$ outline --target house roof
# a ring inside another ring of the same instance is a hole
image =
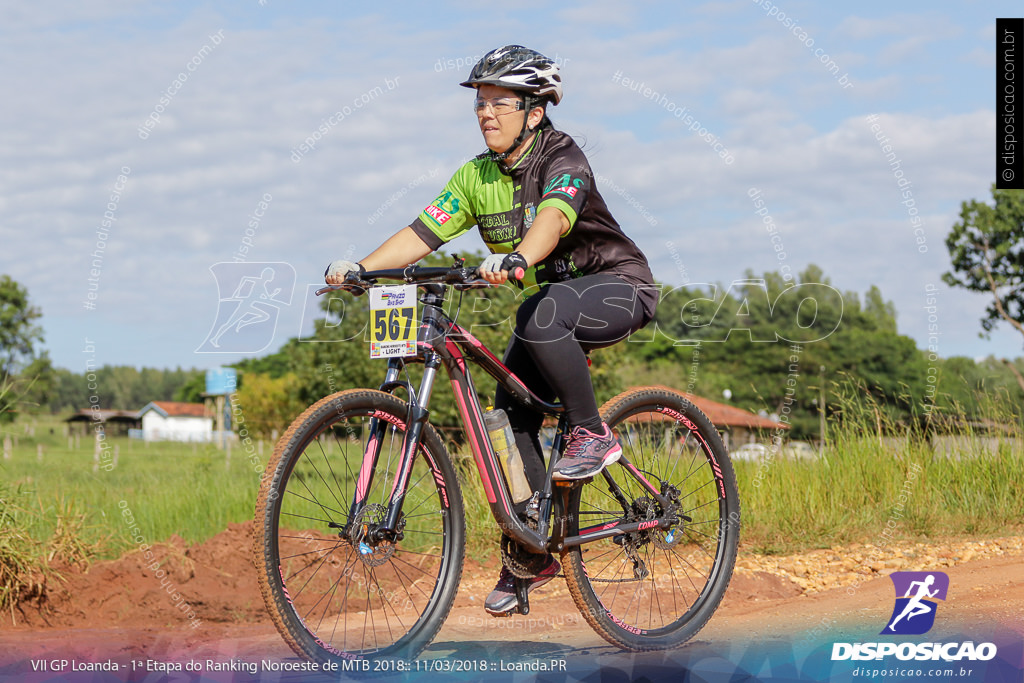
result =
[[[765,418],[738,407],[721,403],[702,397],[690,394],[683,394],[694,404],[717,426],[743,427],[751,429],[789,429],[791,425]]]
[[[738,407],[721,403],[707,398],[683,392],[679,392],[666,386],[661,386],[657,388],[682,394],[706,415],[716,427],[742,427],[750,429],[789,429],[791,425],[762,417]]]
[[[197,403],[176,402],[168,401],[153,401],[148,404],[137,413],[139,418],[151,410],[155,410],[164,417],[209,417],[203,404]]]

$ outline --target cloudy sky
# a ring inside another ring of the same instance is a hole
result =
[[[800,0],[641,4],[626,11],[619,2],[508,3],[508,14],[466,1],[370,4],[268,0],[224,3],[55,0],[41,3],[5,3],[0,12],[0,61],[5,97],[0,113],[0,269],[25,285],[42,312],[47,346],[56,364],[81,372],[87,355],[97,363],[213,367],[309,331],[312,306],[308,292],[331,259],[364,255],[389,233],[407,224],[464,159],[484,150],[462,81],[476,57],[503,43],[524,43],[556,59],[562,67],[566,98],[551,117],[584,146],[608,203],[626,230],[650,256],[656,277],[667,284],[730,283],[745,273],[820,266],[838,289],[863,294],[873,283],[896,305],[900,331],[927,345],[926,288],[935,286],[940,356],[1020,356],[1021,338],[1008,330],[977,338],[986,298],[948,289],[940,280],[949,263],[944,241],[964,199],[989,199],[994,173],[994,18],[1020,14],[1020,2],[814,3]],[[229,321],[243,275],[259,280],[267,267],[273,274],[262,309],[271,317],[249,339],[209,338]],[[469,251],[481,244],[471,233],[452,246]],[[758,191],[768,215],[758,215],[751,195]],[[883,141],[896,153],[898,165],[887,161]],[[766,217],[779,231],[773,244]],[[215,266],[243,258],[245,266]]]

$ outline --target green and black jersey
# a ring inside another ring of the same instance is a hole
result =
[[[524,278],[525,286],[567,280],[594,273],[611,273],[641,288],[640,301],[649,315],[653,315],[658,296],[653,286],[653,278],[646,257],[623,232],[609,211],[594,183],[593,174],[584,153],[570,136],[560,131],[546,129],[539,132],[528,150],[508,171],[501,164],[482,155],[466,163],[457,170],[442,192],[410,225],[417,235],[434,250],[476,225],[491,253],[508,253],[516,249],[541,209],[551,205],[562,211],[572,226],[548,257],[529,270]]]

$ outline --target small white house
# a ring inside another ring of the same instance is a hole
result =
[[[210,442],[213,437],[213,417],[209,415],[203,404],[165,401],[156,401],[148,403],[137,415],[141,422],[143,439],[147,441],[191,441]]]

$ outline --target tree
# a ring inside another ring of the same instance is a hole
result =
[[[56,373],[48,354],[45,350],[27,366],[21,374],[23,388],[23,392],[20,398],[22,405],[28,406],[33,410],[44,408],[53,400],[57,385]]]
[[[297,399],[297,377],[290,373],[276,379],[262,374],[244,374],[235,398],[236,406],[235,430],[239,430],[243,427],[255,436],[269,438],[275,430],[283,432],[294,418],[303,411],[306,406]]]
[[[866,318],[874,322],[878,330],[896,333],[897,329],[895,305],[890,301],[885,301],[878,287],[873,284],[865,296],[863,311]]]
[[[951,256],[953,271],[943,274],[943,279],[948,285],[991,295],[992,299],[980,324],[988,334],[1000,320],[1007,322],[1024,336],[1024,192],[1016,190],[999,190],[992,186],[994,206],[973,200],[963,202],[959,222],[955,223],[945,242]]]
[[[2,275],[0,279],[0,381],[5,382],[36,357],[35,345],[43,341],[42,329],[34,323],[42,314],[38,308],[30,305],[27,290],[7,275]]]
[[[85,373],[75,373],[63,368],[55,369],[48,384],[37,380],[35,385],[47,391],[36,403],[47,406],[52,413],[68,410],[75,412],[90,406],[92,401],[97,401],[102,409],[137,410],[152,401],[169,401],[202,402],[205,389],[205,372],[197,369],[184,370],[180,368],[173,370],[104,365],[98,368],[91,368]],[[28,376],[34,366],[30,366],[22,375]],[[43,356],[48,366],[49,360],[44,352]],[[94,385],[93,389],[87,388],[90,384]]]
[[[289,393],[303,407],[335,392],[355,387],[378,387],[383,380],[387,363],[383,359],[371,360],[366,329],[369,319],[368,297],[335,291],[319,302],[325,317],[315,320],[313,334],[302,339],[292,338],[277,352],[266,357],[242,361],[234,366],[242,372],[266,376],[272,380],[294,374],[295,381],[287,385]],[[450,290],[446,306],[448,313],[500,357],[511,335],[519,290],[512,285],[460,292]],[[458,426],[458,416],[450,386],[442,372],[435,382],[430,408],[432,424],[444,427]],[[484,373],[473,369],[472,375],[484,405],[491,404],[496,383]],[[451,266],[452,259],[450,255],[437,253],[428,256],[419,263],[424,266]],[[410,364],[401,379],[410,381],[415,388],[419,387],[422,365]],[[480,263],[484,257],[480,252],[465,255],[467,263]]]
[[[30,305],[27,290],[7,275],[0,277],[0,423],[14,420],[17,405],[24,403],[27,394],[35,389],[36,393],[29,397],[34,403],[49,390],[53,371],[48,357],[37,355],[36,344],[43,341],[42,329],[34,323],[42,315],[39,309]]]
[[[666,292],[659,303],[655,323],[635,336],[650,342],[625,344],[632,357],[618,365],[631,376],[624,378],[626,384],[637,384],[635,377],[642,377],[644,382],[666,383],[715,400],[728,388],[730,404],[755,412],[781,413],[784,407],[790,407],[791,438],[817,437],[820,427],[815,401],[821,392],[819,368],[825,367],[825,391],[831,393],[838,384],[852,377],[895,422],[914,418],[909,398],[924,395],[925,361],[912,339],[897,333],[895,306],[874,286],[863,297],[836,289],[820,268],[812,264],[789,282],[778,271],[757,275],[748,269],[743,278],[727,286],[717,285],[706,291],[681,287]],[[826,409],[833,417],[838,407],[826,396]]]
[[[178,401],[195,403],[199,403],[203,401],[203,395],[206,389],[205,377],[205,373],[195,370],[191,370],[186,373],[181,373],[182,384],[174,389],[172,393],[173,400]]]

